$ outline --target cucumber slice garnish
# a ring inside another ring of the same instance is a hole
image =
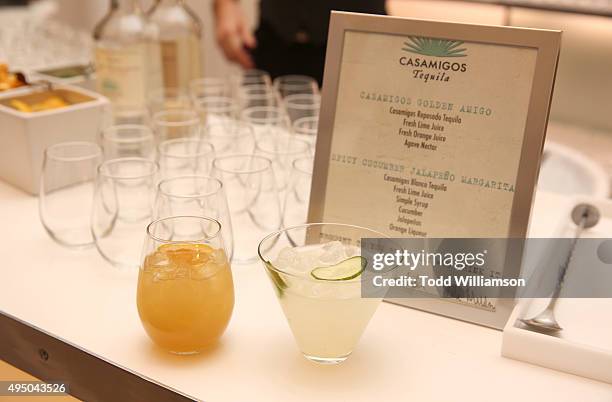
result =
[[[356,278],[363,272],[367,264],[366,259],[360,256],[356,256],[347,259],[333,266],[321,267],[317,267],[311,271],[311,276],[316,279],[330,281],[344,281]]]

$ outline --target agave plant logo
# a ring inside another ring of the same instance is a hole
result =
[[[459,48],[465,43],[462,41],[441,39],[410,36],[408,41],[404,42],[405,47],[401,49],[405,51],[422,55],[434,57],[466,57],[467,48]]]

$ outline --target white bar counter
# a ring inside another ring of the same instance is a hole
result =
[[[155,348],[141,326],[136,309],[136,274],[121,274],[105,262],[94,249],[70,250],[57,245],[48,237],[39,221],[37,199],[0,182],[0,257],[0,310],[117,364],[197,399],[209,401],[467,401],[471,402],[534,401],[612,401],[612,386],[606,384],[500,357],[502,332],[386,303],[381,304],[352,356],[343,364],[335,366],[319,366],[304,359],[298,350],[272,288],[261,265],[233,266],[236,302],[231,322],[218,347],[205,354],[185,357],[168,354]],[[569,208],[568,199],[542,193],[537,198],[531,233],[533,237],[550,235],[558,223],[559,213]]]

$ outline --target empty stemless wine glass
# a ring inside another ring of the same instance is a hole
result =
[[[293,124],[293,134],[297,136],[300,139],[309,143],[314,153],[316,145],[316,141],[318,129],[319,118],[317,115],[312,117],[303,117],[296,120]]]
[[[138,267],[142,240],[142,229],[151,221],[157,181],[158,166],[156,162],[142,158],[120,158],[106,161],[99,166],[98,170],[91,222],[91,228],[97,248],[101,255],[113,265],[119,268],[133,268]]]
[[[102,162],[102,152],[98,144],[87,142],[65,142],[50,146],[45,151],[40,181],[39,202],[40,219],[45,229],[52,239],[63,246],[74,247],[84,247],[93,245],[93,239],[90,228],[90,220],[96,173],[97,166]]]
[[[197,216],[174,216],[160,219],[152,222],[146,228],[145,244],[142,253],[137,290],[137,306],[140,319],[147,334],[156,345],[169,352],[183,355],[197,353],[215,344],[224,332],[230,320],[234,304],[234,294],[232,274],[223,242],[221,224],[213,219]]]
[[[215,154],[213,145],[208,142],[193,138],[181,138],[162,142],[158,147],[158,160],[162,177],[167,178],[188,175],[207,175],[210,171]]]
[[[272,81],[270,75],[266,72],[262,70],[254,69],[241,70],[237,75],[232,76],[233,92],[237,93],[240,88],[243,87],[253,85],[266,85],[270,87],[272,86]]]
[[[275,177],[278,190],[282,191],[286,189],[289,174],[291,171],[293,160],[303,156],[309,156],[311,152],[309,144],[299,139],[292,135],[284,135],[260,137],[256,142],[256,154],[267,158],[272,161],[272,167]]]
[[[247,109],[252,107],[265,106],[275,107],[279,105],[277,93],[268,85],[248,85],[250,86],[241,87],[237,94],[238,103],[241,110]]]
[[[153,132],[149,127],[143,125],[127,124],[110,126],[102,131],[102,143],[105,159],[113,159],[125,157],[140,157],[150,159],[154,159],[155,155],[155,140]]]
[[[191,100],[188,93],[182,88],[162,87],[151,91],[148,96],[148,106],[151,114],[153,115],[159,111],[171,109],[189,109],[191,106]]]
[[[313,157],[301,157],[293,161],[289,183],[283,207],[283,228],[304,224],[307,222],[307,217],[310,198],[310,194],[313,170]]]
[[[290,122],[288,117],[283,109],[278,107],[264,106],[259,106],[257,107],[249,108],[242,111],[241,116],[241,120],[252,125],[253,127],[256,139],[262,137],[289,133],[290,127]]]
[[[202,124],[212,123],[220,121],[235,120],[238,116],[238,106],[232,98],[228,97],[206,97],[195,101],[195,107],[200,117]]]
[[[231,154],[252,154],[255,148],[255,141],[254,132],[252,126],[246,123],[239,121],[224,121],[220,122],[210,123],[205,126],[203,132],[203,139],[211,143],[214,147],[216,156],[223,156]]]
[[[112,117],[113,124],[117,125],[130,124],[135,124],[148,126],[151,122],[151,118],[150,111],[144,106],[140,107],[132,106],[112,105]]]
[[[191,109],[169,109],[160,111],[154,114],[152,125],[158,142],[171,139],[184,138],[197,138],[200,133],[201,122],[197,112]]]
[[[205,77],[197,79],[191,81],[189,85],[189,92],[191,99],[194,103],[199,100],[209,97],[229,97],[231,94],[229,83],[226,79],[214,77]]]
[[[278,192],[275,182],[271,161],[263,157],[251,155],[231,155],[223,157],[216,158],[213,164],[213,173],[224,185],[226,192],[233,225],[237,230],[233,231],[234,245],[233,261],[240,263],[251,263],[257,260],[256,250],[259,238],[275,228],[279,228],[281,224],[281,218]]]
[[[309,117],[314,118],[318,118],[319,114],[321,99],[319,94],[293,94],[284,98],[283,103],[288,116],[292,123],[301,118]]]
[[[213,177],[192,175],[176,177],[162,180],[159,184],[154,211],[154,219],[173,216],[187,215],[209,217],[213,218],[219,221],[223,227],[223,237],[229,259],[231,260],[233,253],[233,241],[231,220],[228,206],[222,182]]]
[[[305,75],[283,75],[285,76],[280,76],[274,79],[273,84],[274,88],[278,91],[282,98],[295,94],[319,94],[319,89],[317,81],[313,78]]]

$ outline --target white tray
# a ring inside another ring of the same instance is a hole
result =
[[[575,298],[577,299],[559,299],[555,309],[556,318],[564,329],[559,335],[553,336],[526,330],[520,323],[519,318],[530,317],[543,310],[549,299],[525,299],[516,306],[503,331],[502,356],[605,382],[612,384],[612,299]],[[612,238],[612,202],[608,200],[591,199],[582,197],[575,199],[576,203],[583,201],[591,203],[598,207],[602,215],[600,222],[594,227],[584,233],[583,237]],[[573,229],[569,221],[569,210],[563,215],[559,217],[561,224],[556,237],[570,237]],[[612,287],[612,265],[609,276],[601,279],[610,282]]]

